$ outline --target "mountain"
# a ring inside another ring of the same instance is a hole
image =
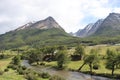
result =
[[[120,14],[118,13],[110,13],[105,19],[101,19],[97,21],[97,22],[93,24],[89,24],[83,29],[79,31],[80,30],[78,30],[76,35],[80,37],[84,37],[97,36],[104,36],[109,37],[107,36],[111,37],[109,36],[115,36],[120,35]]]
[[[44,29],[57,28],[63,30],[64,30],[51,16],[49,16],[49,17],[43,20],[37,21],[39,22],[33,23],[31,22],[26,24],[22,26],[15,30],[19,31],[17,30],[27,29],[31,29],[29,28],[33,29],[32,28],[40,29]]]
[[[108,37],[112,36],[110,37],[114,36],[112,37],[119,35],[120,35],[120,14],[116,13],[110,13],[104,20],[100,26],[99,27],[94,34],[94,35],[99,36],[97,35],[102,36],[110,36]]]
[[[87,25],[84,29],[80,30],[79,30],[76,32],[76,36],[83,37],[87,37],[95,33],[96,31],[99,27],[103,21],[103,19],[99,19],[96,23],[91,23]]]
[[[93,35],[98,29],[100,25],[101,25],[104,20],[102,19],[100,19],[95,23],[94,24],[89,31],[87,35],[88,36]]]
[[[77,43],[78,38],[76,37],[74,37],[65,32],[63,28],[51,17],[50,17],[46,18],[46,19],[35,22],[31,22],[24,25],[14,30],[1,35],[0,36],[0,40],[1,46],[0,44],[0,49],[7,49],[20,47],[24,46],[39,47],[43,46],[56,45],[73,45]]]
[[[78,30],[75,34],[77,34],[75,35],[81,37],[85,37],[89,34],[88,33],[91,29],[93,25],[93,23],[89,23],[91,24],[88,24],[85,28],[81,30],[82,29]]]

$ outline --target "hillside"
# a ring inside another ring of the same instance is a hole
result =
[[[35,23],[33,23],[30,25],[23,26],[18,28],[18,29],[8,32],[4,34],[0,35],[0,44],[1,42],[0,49],[2,49],[15,48],[28,45],[28,46],[35,47],[45,46],[46,44],[46,46],[49,45],[72,45],[76,43],[78,39],[78,38],[72,36],[65,32],[58,24],[53,18],[49,17],[49,18],[44,19],[46,20],[39,21]],[[42,25],[42,29],[41,27]]]

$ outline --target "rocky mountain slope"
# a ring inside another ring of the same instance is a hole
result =
[[[15,30],[19,31],[17,30],[27,29],[31,29],[29,28],[33,29],[32,28],[40,29],[44,29],[57,28],[63,30],[63,29],[50,15],[49,17],[43,20],[38,21],[34,23],[30,22],[22,26]]]
[[[79,29],[76,33],[76,36],[83,37],[89,36],[88,35],[88,34],[94,24],[92,23],[88,24],[84,29],[80,30]]]
[[[120,34],[120,14],[116,13],[110,13],[105,19],[101,19],[99,20],[95,23],[91,25],[89,29],[87,29],[88,27],[88,25],[83,29],[82,30],[77,32],[76,36],[82,37],[97,36],[115,36]]]
[[[94,34],[94,35],[107,36],[115,36],[120,35],[120,14],[116,13],[110,13],[108,17],[107,16],[99,27]]]

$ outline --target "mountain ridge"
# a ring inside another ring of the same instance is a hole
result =
[[[47,29],[54,28],[58,28],[62,30],[64,30],[54,19],[54,18],[50,16],[48,17],[43,20],[38,21],[33,23],[34,22],[30,22],[16,29],[16,31],[24,29],[30,29],[31,27],[31,29],[35,28],[40,29]]]
[[[85,38],[83,37],[97,36],[111,36],[113,34],[117,34],[115,35],[119,34],[120,28],[120,14],[118,13],[111,13],[104,19],[100,19],[96,22],[94,23],[90,30],[87,31],[87,30],[84,32],[83,32],[86,28],[88,25],[83,29],[80,31],[78,31],[80,30],[76,31],[80,33],[75,36],[81,37]]]

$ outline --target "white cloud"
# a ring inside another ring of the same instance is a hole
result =
[[[86,22],[82,23],[84,18],[88,17],[86,16],[91,16],[91,17],[99,19],[100,18],[104,18],[111,12],[119,12],[120,10],[120,8],[118,7],[112,7],[116,4],[116,0],[115,3],[111,5],[113,6],[109,5],[110,0],[1,0],[0,3],[0,26],[3,26],[0,28],[2,28],[5,30],[0,30],[0,34],[1,33],[11,30],[9,29],[14,29],[20,26],[21,25],[25,24],[27,22],[31,21],[35,21],[43,19],[49,16],[53,16],[58,23],[68,32],[72,31],[74,32],[81,28],[82,28],[90,22]],[[2,27],[5,27],[5,29],[4,28]]]
[[[120,13],[120,8],[115,8],[111,11],[118,13]]]

